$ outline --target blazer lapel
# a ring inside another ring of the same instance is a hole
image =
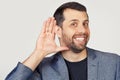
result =
[[[98,66],[98,61],[96,57],[97,57],[94,50],[87,48],[88,54],[88,80],[97,80],[98,75],[97,73],[98,71],[97,72],[98,68],[97,70]]]
[[[61,76],[61,80],[69,80],[69,76],[67,66],[62,56],[61,57],[61,53],[57,53],[57,55],[56,55],[53,63],[52,66],[59,75],[60,78]]]

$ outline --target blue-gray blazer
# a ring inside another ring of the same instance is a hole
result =
[[[21,63],[18,63],[18,64],[14,70],[7,76],[5,80],[69,80],[69,76],[67,67],[63,58],[60,53],[58,53],[48,58],[45,58],[36,69],[33,73],[32,70],[25,66]],[[88,57],[88,80],[120,80],[120,56],[119,56],[115,54],[103,52],[96,50],[88,48],[87,47]]]

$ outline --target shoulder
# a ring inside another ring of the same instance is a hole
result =
[[[36,71],[40,73],[41,74],[42,73],[46,73],[47,74],[51,72],[52,71],[54,71],[54,68],[52,67],[56,66],[57,63],[59,58],[62,58],[59,56],[62,56],[58,53],[57,53],[53,55],[48,57],[45,57],[39,65],[37,66]]]
[[[53,55],[48,57],[45,57],[39,65],[39,67],[43,67],[48,66],[46,67],[50,66],[57,61],[58,61],[58,60],[60,57],[61,56],[60,53],[57,53]]]
[[[104,61],[108,61],[115,62],[120,61],[120,56],[115,53],[107,52],[102,51],[90,48],[88,48],[88,51],[92,54],[93,53],[96,57],[97,58],[102,61],[103,60]]]
[[[89,63],[87,64],[96,63],[98,68],[99,73],[103,75],[104,77],[104,75],[109,77],[108,78],[110,77],[108,76],[113,76],[114,78],[113,74],[114,75],[119,77],[120,71],[120,56],[115,53],[106,52],[98,50],[88,48],[88,54],[89,60],[88,58],[89,62],[88,60]]]
[[[61,57],[60,53],[56,53],[48,57],[45,57],[42,61],[43,65],[45,63],[49,63],[54,61],[55,60],[59,60],[57,59]]]

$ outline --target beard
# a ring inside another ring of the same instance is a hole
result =
[[[73,38],[68,37],[65,33],[62,34],[63,38],[63,41],[68,48],[73,52],[75,53],[79,53],[83,51],[85,49],[89,39],[89,35],[84,33],[75,34],[71,37]],[[77,37],[83,37],[84,39],[84,41],[80,43],[76,43],[75,41]]]

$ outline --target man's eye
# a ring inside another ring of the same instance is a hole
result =
[[[86,28],[88,25],[88,23],[83,23],[83,24]]]
[[[73,23],[70,25],[76,27],[77,25],[77,23]]]

